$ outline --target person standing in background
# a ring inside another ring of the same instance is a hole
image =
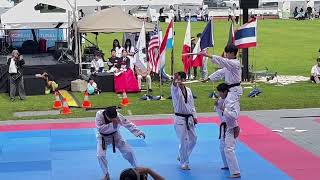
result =
[[[123,48],[121,47],[118,39],[114,39],[113,44],[113,46],[112,50],[113,48],[116,52],[116,57],[121,58],[122,56],[122,52]]]
[[[25,93],[23,77],[23,66],[25,63],[22,56],[19,55],[21,54],[17,51],[19,50],[13,50],[12,52],[12,56],[9,60],[8,58],[7,64],[9,67],[9,72],[10,92],[10,98],[12,102],[15,101],[16,89],[18,89],[20,100],[25,100],[26,96]]]
[[[240,9],[237,7],[235,10],[234,14],[235,16],[235,21],[238,25],[240,22]]]
[[[135,59],[134,60],[135,49],[132,45],[131,41],[130,39],[126,39],[125,43],[124,48],[127,52],[127,55],[130,60],[130,67],[133,71],[134,67]]]

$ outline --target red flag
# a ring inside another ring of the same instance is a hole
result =
[[[182,52],[182,54],[190,53],[191,47],[191,26],[190,19],[187,25],[185,36]],[[188,73],[188,71],[190,67],[190,56],[182,55],[182,60],[184,67],[184,72],[187,73]]]

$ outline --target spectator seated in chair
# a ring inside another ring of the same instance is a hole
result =
[[[310,76],[311,81],[317,84],[320,84],[320,55],[317,59],[317,64],[312,67],[311,72],[311,78]]]
[[[116,51],[117,50],[113,49],[111,51],[111,57],[110,57],[108,62],[107,63],[109,67],[109,71],[110,71],[115,68],[116,64],[118,64],[120,60],[120,58],[116,56]]]
[[[91,75],[94,75],[101,72],[104,72],[104,65],[101,53],[100,52],[96,52],[95,55],[94,59],[91,62]]]
[[[114,88],[116,93],[129,92],[139,92],[140,90],[138,86],[138,82],[135,76],[133,71],[130,67],[130,61],[128,57],[127,58],[127,54],[126,50],[123,50],[123,56],[120,60],[120,61],[116,66],[116,68],[114,72]]]
[[[151,70],[149,66],[148,65],[147,70],[144,70],[136,66],[136,71],[138,82],[139,88],[141,91],[141,83],[142,79],[145,79],[146,80],[147,88],[151,93],[152,91],[152,85],[151,87],[152,82],[150,74]]]
[[[45,92],[46,95],[52,93],[50,92],[54,92],[58,89],[59,85],[55,82],[53,76],[47,73],[47,72],[43,72],[45,73],[39,74],[34,75],[38,78],[45,80],[46,83]]]

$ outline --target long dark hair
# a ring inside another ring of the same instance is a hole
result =
[[[127,51],[130,51],[131,50],[132,44],[130,39],[126,39],[124,47]],[[129,45],[127,45],[128,42]],[[129,46],[129,50],[128,48]]]
[[[116,49],[116,47],[121,48],[120,44],[118,39],[114,39],[113,44],[113,49]],[[118,46],[115,45],[115,42],[119,43],[118,44]]]

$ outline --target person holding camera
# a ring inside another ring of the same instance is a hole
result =
[[[9,72],[10,92],[10,98],[12,102],[15,101],[16,89],[18,89],[20,100],[25,100],[26,96],[25,93],[23,77],[23,66],[25,63],[25,62],[22,57],[18,51],[19,50],[13,50],[12,53],[12,57],[8,59],[7,64],[9,67]]]
[[[121,174],[120,175],[120,180],[147,180],[149,175],[155,180],[164,180],[166,179],[151,169],[149,168],[141,167],[137,167],[135,168],[130,168],[123,170]]]

